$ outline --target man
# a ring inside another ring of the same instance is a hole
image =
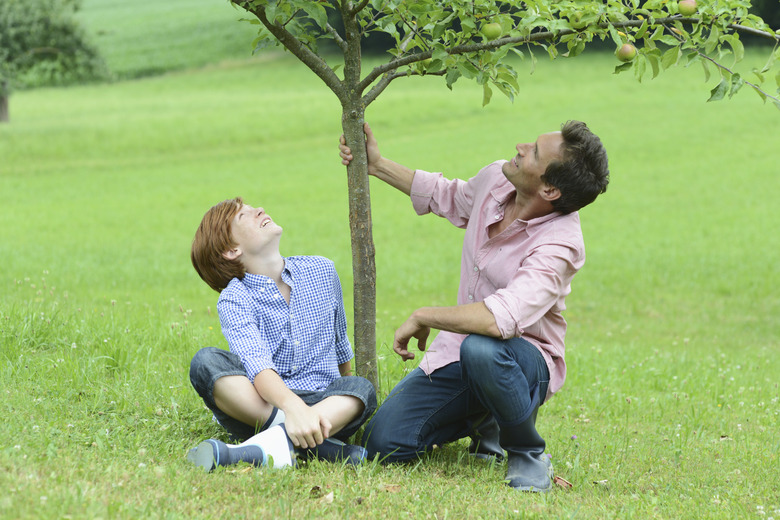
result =
[[[504,450],[508,453],[506,481],[518,490],[550,491],[553,475],[550,457],[544,453],[545,443],[535,428],[538,407],[563,386],[565,376],[564,339],[566,324],[561,314],[572,278],[585,262],[584,245],[577,211],[606,190],[609,178],[606,153],[599,139],[582,122],[570,121],[558,132],[541,134],[535,142],[518,144],[513,158],[492,163],[468,181],[446,179],[439,174],[409,169],[382,156],[370,127],[365,125],[368,172],[410,196],[417,214],[434,213],[465,230],[457,306],[416,309],[395,333],[393,350],[406,361],[416,357],[407,347],[413,338],[424,352],[431,327],[440,330],[418,367],[397,384],[368,425],[364,437],[370,457],[379,452],[388,461],[408,460],[446,442],[469,436],[473,439],[470,451],[477,456],[503,458]],[[339,152],[345,165],[353,159],[342,135]]]
[[[295,448],[307,456],[356,463],[366,458],[363,447],[343,445],[377,408],[374,387],[367,379],[351,376],[352,352],[347,334],[340,282],[332,261],[314,256],[283,257],[278,249],[283,229],[261,207],[255,208],[238,198],[224,201],[210,209],[203,218],[193,242],[191,254],[192,263],[203,280],[220,294],[217,308],[223,332],[231,352],[212,347],[200,350],[192,360],[190,374],[192,384],[220,424],[235,438],[249,440],[236,447],[211,438],[189,452],[190,461],[209,470],[243,460],[260,465],[267,464],[270,453],[276,466],[294,465]]]

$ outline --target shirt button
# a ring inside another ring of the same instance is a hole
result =
[[[473,295],[470,295],[468,296],[469,300],[473,300]]]
[[[292,366],[292,368],[291,366],[292,370],[296,370],[299,368],[296,366]]]
[[[476,273],[479,269],[478,266],[474,266],[474,270]]]
[[[500,219],[500,215],[496,214],[494,218],[497,220]]]

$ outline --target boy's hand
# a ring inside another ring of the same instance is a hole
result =
[[[324,439],[328,438],[330,434],[331,426],[330,422],[325,418],[320,416],[317,411],[301,402],[301,404],[284,411],[286,416],[285,427],[288,435],[295,446],[301,448],[313,448],[322,443]]]

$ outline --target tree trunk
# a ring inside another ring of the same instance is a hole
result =
[[[0,82],[0,122],[8,122],[9,120],[8,100],[7,85],[5,81]]]
[[[341,46],[344,53],[344,79],[334,90],[342,104],[342,127],[344,135],[351,148],[353,159],[347,168],[353,275],[355,364],[357,375],[365,377],[379,390],[376,348],[376,282],[375,251],[373,239],[368,171],[366,148],[357,144],[366,142],[363,128],[366,107],[359,87],[361,72],[361,45],[362,31],[351,1],[341,2],[345,39]]]
[[[354,332],[356,367],[357,375],[365,377],[378,389],[378,377],[376,349],[376,283],[375,250],[372,233],[372,226],[369,182],[365,147],[351,145],[353,160],[347,168],[349,199],[349,217],[351,233],[354,307]],[[365,137],[363,132],[364,112],[362,102],[359,98],[343,106],[342,121],[343,132],[348,143],[364,143]]]

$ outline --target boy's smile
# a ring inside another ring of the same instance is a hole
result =
[[[273,252],[277,252],[282,229],[262,207],[255,208],[248,204],[244,204],[234,218],[231,224],[231,235],[239,251],[243,254],[260,254],[267,251],[270,245]]]

